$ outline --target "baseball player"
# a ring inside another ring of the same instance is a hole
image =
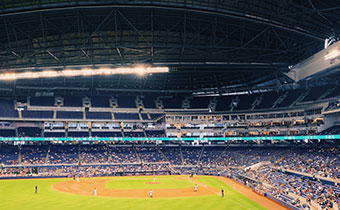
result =
[[[153,193],[151,188],[149,191],[149,195],[151,199],[153,197]]]
[[[198,188],[197,184],[195,184],[194,188],[194,192],[197,192]]]
[[[96,198],[97,195],[97,191],[96,188],[94,188],[93,193],[93,194]]]

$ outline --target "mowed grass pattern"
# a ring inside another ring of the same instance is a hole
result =
[[[266,209],[245,196],[235,191],[230,187],[214,177],[198,177],[200,182],[218,189],[223,188],[225,191],[225,197],[221,199],[220,195],[216,195],[176,198],[158,198],[138,199],[120,198],[98,197],[75,195],[59,192],[52,189],[51,186],[55,183],[67,180],[68,179],[53,179],[9,180],[0,180],[0,209],[8,210],[23,209],[27,210],[40,209],[63,210],[80,210],[87,209],[100,210],[109,209],[158,210],[176,210],[180,209],[211,210],[219,209],[234,210],[249,210]],[[167,177],[157,177],[155,181],[164,182],[174,180],[172,175]],[[125,177],[121,179],[125,182],[129,179],[136,180],[136,177]],[[186,184],[193,185],[188,180],[179,180]],[[34,194],[34,187],[38,185],[38,194]],[[145,183],[144,177],[137,177],[142,179],[141,183]],[[148,177],[151,183],[154,177]],[[144,186],[141,184],[140,187]]]

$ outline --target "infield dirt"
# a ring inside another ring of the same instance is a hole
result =
[[[90,196],[93,196],[93,192],[94,188],[96,188],[98,196],[107,197],[134,198],[149,198],[149,189],[132,189],[127,190],[107,188],[105,184],[113,179],[108,177],[107,179],[102,179],[82,178],[78,184],[76,180],[70,180],[59,182],[53,185],[52,188],[58,191],[67,193]],[[154,183],[152,182],[146,182],[146,184],[149,184],[153,192],[153,198],[166,198],[185,197],[189,197],[211,195],[216,195],[220,196],[220,190],[209,186],[202,183],[196,178],[182,177],[176,177],[176,179],[183,179],[192,181],[193,185],[197,183],[199,187],[197,192],[194,192],[194,187],[190,188],[172,189],[152,189],[152,185],[162,184],[159,182]],[[233,189],[235,185],[235,190],[241,193],[262,206],[269,210],[285,210],[290,209],[270,199],[256,193],[254,191],[243,185],[230,179],[223,177],[215,177],[228,185]],[[224,197],[228,198],[228,193],[226,193]]]

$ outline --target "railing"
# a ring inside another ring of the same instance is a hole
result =
[[[196,137],[185,137],[181,138],[173,137],[45,137],[47,138],[41,137],[0,137],[0,141],[176,141],[199,141],[203,142],[214,141],[245,141],[268,140],[283,140],[287,141],[302,140],[333,140],[340,139],[340,135],[339,134],[335,135],[323,135],[301,136],[262,136],[240,137],[202,137],[204,138]]]

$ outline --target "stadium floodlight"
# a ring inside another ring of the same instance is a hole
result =
[[[30,79],[45,78],[62,77],[66,77],[89,76],[100,76],[120,74],[136,74],[140,76],[156,73],[165,73],[169,72],[169,67],[153,67],[141,65],[139,66],[130,67],[108,68],[101,68],[97,69],[85,68],[76,70],[74,69],[67,69],[59,71],[50,70],[46,71],[32,72],[19,72],[4,73],[0,74],[0,80],[7,80]]]
[[[336,50],[332,51],[324,56],[325,60],[330,60],[335,58],[339,56],[340,56],[340,51],[339,50]]]

